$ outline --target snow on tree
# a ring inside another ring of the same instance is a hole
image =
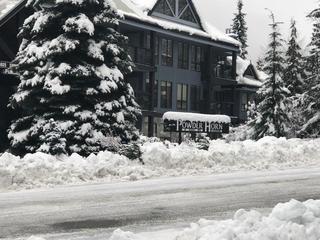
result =
[[[291,92],[291,96],[295,96],[297,94],[302,94],[303,92],[304,79],[306,78],[305,67],[305,62],[303,57],[301,53],[301,48],[298,42],[297,38],[297,34],[296,21],[292,19],[290,28],[291,30],[290,39],[288,42],[288,48],[286,54],[286,67],[284,71],[284,75],[283,77],[285,85]]]
[[[259,57],[256,63],[256,66],[257,70],[262,71],[263,71],[264,65],[264,59],[260,57]]]
[[[312,11],[308,16],[309,18],[313,20],[313,30],[311,42],[309,45],[310,47],[310,53],[307,59],[307,71],[308,77],[305,84],[306,93],[303,96],[302,102],[304,103],[304,110],[303,114],[305,117],[305,123],[299,133],[300,137],[316,137],[320,136],[320,7]]]
[[[131,72],[133,64],[125,49],[127,38],[117,31],[117,27],[122,16],[118,13],[111,0],[98,0],[94,1],[82,0],[42,0],[41,9],[25,20],[18,37],[23,40],[14,62],[17,66],[13,69],[20,77],[20,83],[16,93],[11,97],[10,104],[13,108],[21,108],[22,116],[14,121],[9,130],[12,150],[20,154],[40,151],[55,154],[68,153],[77,153],[86,155],[108,149],[112,149],[117,142],[127,142],[137,138],[138,134],[135,124],[141,110],[135,101],[133,90],[129,84],[124,80],[124,75]],[[29,0],[28,6],[39,4],[39,0]]]
[[[276,22],[273,13],[271,13],[272,22],[270,25],[272,29],[270,36],[270,42],[268,46],[269,50],[267,52],[264,61],[265,63],[263,71],[269,76],[263,84],[258,93],[260,101],[257,107],[257,115],[255,119],[248,124],[251,126],[251,134],[253,139],[259,139],[265,136],[270,136],[281,137],[286,135],[286,126],[288,119],[285,110],[286,109],[285,105],[286,95],[290,92],[284,87],[284,83],[281,77],[283,70],[284,59],[282,50],[283,44],[282,45],[283,40],[279,31],[279,22]]]
[[[237,8],[238,12],[234,14],[233,22],[231,26],[233,34],[235,35],[236,40],[238,40],[241,44],[241,51],[240,56],[245,59],[248,53],[247,50],[248,45],[247,42],[247,29],[248,31],[247,24],[245,18],[246,14],[244,13],[243,12],[243,2],[242,0],[238,0]]]

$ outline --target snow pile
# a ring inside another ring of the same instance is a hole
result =
[[[64,156],[56,157],[43,153],[29,154],[22,158],[6,153],[0,155],[0,189],[47,187],[64,184],[76,184],[86,182],[130,181],[165,176],[183,176],[222,173],[238,171],[256,170],[260,171],[284,169],[298,167],[320,166],[320,139],[309,140],[293,139],[287,140],[283,138],[266,137],[258,141],[242,141],[229,142],[222,140],[211,141],[208,151],[199,149],[198,145],[192,142],[179,145],[168,142],[146,142],[141,146],[143,166],[139,160],[133,161],[124,156],[106,151],[84,158],[77,154],[68,157]]]
[[[84,158],[77,154],[67,157],[56,157],[43,153],[29,154],[22,158],[13,155],[5,152],[0,158],[0,189],[17,188],[32,188],[65,184],[75,184],[83,182],[99,181],[130,180],[149,178],[153,177],[154,173],[136,161],[132,161],[123,156],[109,152],[99,152],[101,153]]]
[[[251,240],[255,239],[272,240],[315,240],[320,238],[320,201],[310,200],[303,203],[292,199],[290,202],[279,204],[273,209],[270,215],[265,217],[260,213],[256,211],[250,211],[240,210],[236,212],[233,219],[222,221],[210,221],[202,219],[197,223],[191,224],[190,228],[186,229],[174,239],[177,240],[220,240],[224,239],[229,240]]]
[[[178,174],[218,173],[242,170],[254,170],[283,169],[292,167],[320,165],[320,139],[309,140],[293,139],[287,140],[284,138],[266,137],[258,141],[249,140],[243,141],[227,142],[223,140],[210,141],[210,146],[208,151],[198,149],[195,144],[189,143],[183,143],[180,145],[169,143],[165,144],[159,142],[153,143],[145,143],[142,147],[143,154],[142,158],[146,166],[166,169],[166,172],[173,175]]]
[[[284,203],[280,203],[276,205],[268,216],[264,216],[260,212],[252,210],[248,211],[241,209],[237,211],[232,219],[218,221],[202,219],[197,223],[190,224],[190,227],[183,230],[175,236],[168,235],[160,239],[164,240],[290,240],[316,240],[320,239],[320,200],[309,200],[305,202],[301,202],[294,200]],[[117,228],[108,240],[147,240],[151,239],[143,236],[143,234],[135,234],[131,232],[126,232]],[[32,236],[26,240],[46,240],[44,238]],[[152,233],[156,239],[159,239],[158,232]]]

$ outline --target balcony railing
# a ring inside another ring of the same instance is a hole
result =
[[[135,64],[139,64],[147,66],[152,66],[152,53],[150,49],[136,47],[130,46],[128,47],[129,55],[131,56],[132,60]]]

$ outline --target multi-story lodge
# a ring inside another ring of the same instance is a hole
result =
[[[162,136],[162,126],[161,119],[164,112],[169,111],[196,112],[211,114],[225,114],[231,116],[234,122],[241,122],[246,120],[246,107],[249,99],[256,91],[261,84],[256,70],[250,63],[236,58],[239,51],[239,43],[227,35],[218,31],[199,14],[196,1],[188,0],[114,0],[119,11],[123,13],[124,17],[119,26],[120,31],[129,38],[129,45],[128,50],[135,64],[134,72],[126,77],[134,88],[137,100],[144,112],[139,127],[144,134],[151,136]],[[0,18],[0,143],[6,143],[6,131],[13,114],[7,107],[8,99],[18,82],[17,76],[12,75],[7,69],[17,52],[19,45],[19,41],[16,37],[19,28],[26,17],[35,10],[24,7],[27,0],[23,0]]]

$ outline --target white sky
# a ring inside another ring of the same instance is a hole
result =
[[[309,42],[312,30],[312,22],[306,18],[306,15],[317,6],[318,0],[243,0],[244,4],[244,10],[247,14],[247,22],[249,30],[248,32],[249,44],[249,53],[250,57],[254,62],[260,55],[261,57],[268,42],[268,35],[270,31],[268,24],[270,23],[269,14],[264,8],[269,8],[275,13],[277,21],[281,21],[285,23],[281,27],[281,31],[284,35],[285,39],[287,39],[289,32],[289,25],[292,17],[296,19],[298,23],[299,38],[304,46]],[[199,6],[201,13],[205,15],[210,21],[215,26],[221,30],[225,31],[226,28],[229,28],[233,18],[233,14],[236,10],[237,0],[193,0],[195,1],[199,1]]]

